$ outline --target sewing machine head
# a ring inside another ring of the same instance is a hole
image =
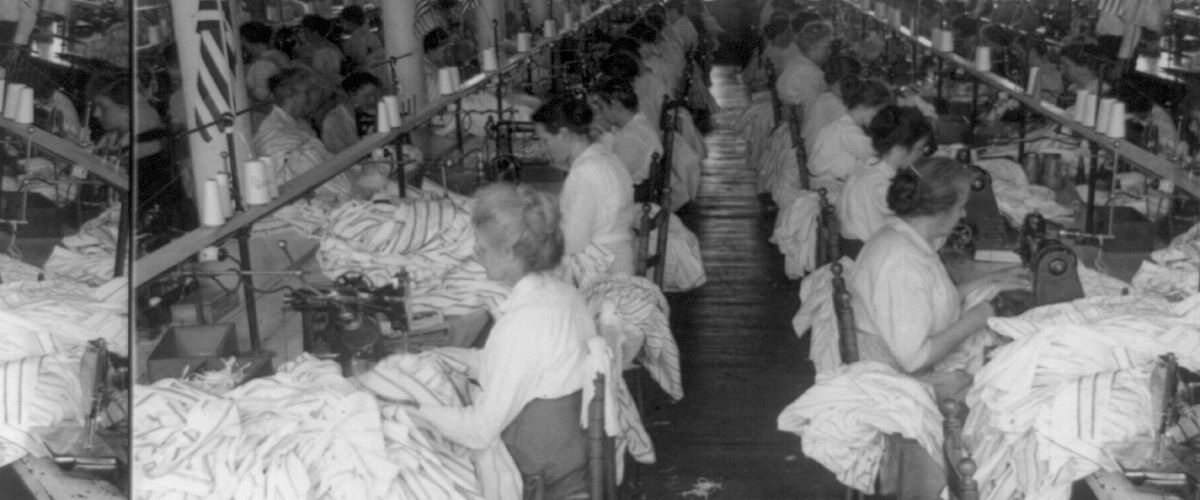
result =
[[[407,303],[410,287],[407,272],[401,269],[387,285],[376,287],[361,273],[350,272],[339,277],[331,287],[300,289],[288,296],[287,306],[302,313],[303,350],[316,356],[339,360],[345,369],[358,360],[376,360],[386,354],[381,347],[381,338],[387,334],[409,332],[410,326]]]
[[[1047,237],[1047,222],[1040,214],[1035,212],[1029,214],[1022,225],[1018,252],[1023,263],[1032,273],[1032,287],[1030,291],[1016,290],[1001,292],[993,303],[997,316],[1016,316],[1033,307],[1072,301],[1084,296],[1078,273],[1078,262],[1075,253],[1059,240]]]

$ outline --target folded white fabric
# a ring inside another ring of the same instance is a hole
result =
[[[892,368],[877,362],[858,362],[817,376],[816,384],[783,411],[778,418],[778,429],[800,435],[804,454],[820,463],[835,474],[841,483],[869,494],[873,493],[883,451],[885,435],[895,433],[918,441],[931,455],[938,464],[942,463],[942,417],[934,402],[931,388],[911,377],[897,373]]]
[[[984,499],[1001,500],[1016,498],[1047,500],[1069,498],[1071,482],[1100,470],[1118,470],[1115,449],[1134,441],[1153,440],[1149,375],[1158,355],[1175,352],[1182,366],[1192,368],[1200,364],[1200,297],[1174,304],[1148,296],[1093,297],[1034,309],[1017,318],[992,318],[988,325],[998,333],[1015,341],[994,351],[991,362],[978,372],[966,403],[972,409],[964,428],[964,438],[979,467],[976,476]]]
[[[707,277],[704,267],[698,239],[694,233],[690,231],[678,216],[672,213],[668,227],[667,254],[663,282],[664,291],[673,292],[682,292],[692,290],[704,285],[707,281]],[[652,256],[657,254],[657,245],[658,229],[651,231],[649,238],[650,243],[649,254]],[[656,215],[660,209],[657,205],[652,205],[651,216]]]
[[[616,344],[610,340],[610,347],[621,354],[621,369],[629,369],[635,354],[652,378],[676,401],[683,398],[679,348],[669,328],[669,305],[665,297],[651,281],[643,277],[614,276],[582,290],[593,313],[598,316],[601,324],[611,324],[619,329],[621,349],[616,349]]]
[[[37,281],[39,274],[44,274],[41,269],[5,254],[0,254],[0,283],[27,281]]]
[[[1056,202],[1054,192],[1044,186],[1034,185],[1030,183],[1020,165],[1006,158],[994,158],[977,161],[976,165],[984,169],[991,175],[993,182],[993,189],[999,209],[1012,223],[1018,226],[1023,223],[1025,216],[1033,212],[1038,212],[1048,220],[1061,221],[1069,221],[1074,212]]]
[[[775,229],[770,241],[778,246],[785,257],[785,272],[790,279],[800,279],[816,268],[816,253],[818,222],[820,211],[819,195],[813,191],[802,191],[792,204],[786,206],[779,215]]]
[[[1197,293],[1197,285],[1200,281],[1200,223],[1188,231],[1175,237],[1167,247],[1151,253],[1152,262],[1144,261],[1131,282],[1140,291],[1159,295],[1170,300],[1179,300]]]
[[[58,353],[42,356],[34,356],[0,363],[0,387],[4,396],[0,412],[0,466],[4,466],[28,454],[40,457],[48,456],[49,452],[41,439],[33,430],[38,427],[47,427],[68,424],[82,425],[84,418],[82,387],[79,358],[69,354]]]
[[[366,499],[400,498],[411,499],[442,498],[480,500],[474,467],[442,443],[421,431],[398,406],[378,402],[375,396],[342,377],[337,363],[318,360],[306,354],[281,367],[274,376],[251,381],[221,395],[206,394],[177,379],[164,379],[151,386],[135,387],[134,428],[136,432],[133,449],[136,499],[291,499],[295,498]]]
[[[115,253],[106,252],[93,247],[84,252],[77,252],[61,246],[56,246],[43,267],[49,276],[59,279],[73,280],[95,286],[105,283],[113,278],[116,260]]]
[[[0,362],[60,352],[81,356],[88,341],[102,337],[107,343],[109,350],[123,356],[129,356],[128,331],[128,309],[127,280],[121,277],[96,290],[78,283],[58,281],[0,283],[0,350]]]
[[[801,282],[799,296],[801,305],[792,322],[794,330],[801,339],[811,331],[810,350],[809,358],[814,364],[818,374],[831,372],[842,365],[839,347],[839,335],[832,295],[832,273],[828,264],[819,268]],[[851,270],[854,261],[845,256],[838,261],[843,267],[843,277]]]

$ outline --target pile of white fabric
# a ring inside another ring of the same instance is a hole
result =
[[[37,281],[40,275],[44,275],[43,271],[37,267],[12,257],[6,254],[0,254],[0,283],[27,281]]]
[[[123,356],[129,356],[128,333],[128,283],[123,277],[94,290],[75,282],[50,281],[38,282],[13,282],[0,285],[0,367],[0,387],[4,387],[4,411],[0,413],[0,465],[5,465],[28,454],[40,457],[49,456],[49,451],[33,428],[83,423],[84,399],[81,377],[81,359],[89,341],[99,338],[106,341],[110,351]]]
[[[772,101],[769,92],[755,94],[755,98],[735,124],[735,130],[740,131],[740,137],[746,141],[746,156],[747,164],[759,169],[763,156],[776,125]],[[760,173],[759,182],[759,192],[766,192],[764,180]]]
[[[783,411],[778,418],[778,429],[800,435],[803,453],[834,473],[841,483],[868,494],[874,493],[874,487],[884,449],[884,439],[887,434],[896,433],[919,442],[938,464],[942,464],[942,417],[934,401],[932,389],[912,377],[898,373],[888,366],[874,362],[858,362],[817,376],[816,384]]]
[[[1054,192],[1046,187],[1030,183],[1021,166],[1014,161],[1004,158],[977,160],[976,165],[982,168],[990,174],[997,204],[999,209],[1015,227],[1020,227],[1028,213],[1038,212],[1048,220],[1059,222],[1071,222],[1074,212],[1056,202]]]
[[[1200,223],[1188,231],[1175,237],[1168,247],[1151,253],[1151,261],[1144,261],[1132,280],[1135,287],[1144,292],[1155,294],[1170,300],[1180,300],[1197,293],[1200,286]]]
[[[1125,466],[1138,467],[1135,443],[1153,441],[1154,418],[1150,390],[1151,372],[1159,356],[1174,352],[1183,368],[1200,368],[1200,295],[1175,304],[1147,296],[1096,297],[1034,309],[1017,318],[994,318],[988,321],[993,330],[1015,341],[994,351],[991,361],[978,372],[966,403],[972,409],[963,430],[966,443],[979,467],[975,475],[985,500],[1007,500],[1017,498],[1045,500],[1069,498],[1072,482],[1100,470],[1119,471],[1118,457]]]
[[[83,224],[77,234],[64,237],[60,246],[56,246],[43,267],[51,277],[74,280],[94,286],[107,282],[113,278],[116,260],[115,256],[121,205],[115,204],[93,219]]]
[[[667,292],[684,292],[703,286],[707,281],[698,239],[695,234],[686,227],[678,216],[672,212],[668,226],[667,252],[663,281],[663,289]],[[649,236],[649,256],[657,255],[657,241],[658,233],[657,229],[652,231]],[[653,204],[650,215],[655,217],[661,208]]]
[[[679,348],[669,328],[669,303],[653,282],[643,277],[617,276],[611,277],[583,290],[592,311],[598,318],[600,325],[613,325],[619,334],[616,338],[606,339],[615,352],[620,353],[622,369],[630,369],[636,358],[664,391],[677,401],[683,398]],[[602,333],[609,333],[606,328],[602,328]]]
[[[483,499],[473,463],[462,451],[417,426],[399,405],[390,403],[344,378],[338,364],[305,355],[281,367],[275,376],[253,380],[222,394],[210,394],[174,378],[135,389],[134,428],[138,430],[133,449],[138,499],[283,499],[306,498],[353,499]],[[439,399],[456,390],[438,377],[423,376],[404,386],[392,386],[388,394],[398,399],[416,400]],[[432,371],[420,369],[412,372],[427,375]]]
[[[789,279],[799,279],[816,269],[816,264],[820,208],[819,193],[812,191],[802,191],[791,205],[783,205],[770,241],[778,246],[785,259],[785,272]]]

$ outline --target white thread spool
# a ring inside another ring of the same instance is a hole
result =
[[[249,205],[263,205],[268,203],[272,200],[267,185],[266,168],[262,162],[256,160],[246,161],[244,166],[245,174],[244,201]]]
[[[220,207],[225,218],[232,217],[233,209],[231,195],[229,174],[225,172],[218,172],[215,178],[218,186],[220,198]]]
[[[492,48],[484,49],[481,55],[481,59],[483,71],[488,72],[496,71],[499,69],[498,58],[496,48]]]
[[[377,104],[377,108],[376,115],[377,113],[376,128],[378,133],[384,133],[391,130],[390,119],[389,117],[390,113],[387,108],[387,104],[385,100],[381,99]]]
[[[148,44],[151,46],[156,46],[162,43],[162,37],[159,26],[155,25],[147,26],[147,34]]]
[[[15,122],[26,125],[32,124],[34,120],[34,90],[30,87],[23,87],[20,92],[17,116]]]
[[[387,112],[389,125],[390,128],[395,128],[400,126],[402,121],[400,114],[400,110],[398,97],[394,95],[387,95],[382,97],[385,104],[385,111]]]
[[[546,19],[543,26],[543,38],[552,38],[557,35],[557,30],[555,22],[553,19]]]
[[[1073,118],[1076,122],[1083,123],[1084,121],[1084,113],[1086,110],[1087,95],[1090,93],[1086,90],[1081,89],[1076,91],[1076,98],[1073,110]]]
[[[574,23],[573,13],[569,11],[564,13],[563,22],[563,30],[569,30],[573,27]]]
[[[976,70],[983,72],[990,72],[992,68],[991,61],[991,52],[990,47],[982,46],[976,48],[976,55],[974,63]]]
[[[527,32],[521,32],[517,34],[517,51],[520,53],[525,53],[531,51],[532,39],[532,34]]]
[[[1026,88],[1026,92],[1036,98],[1040,98],[1039,94],[1040,89],[1038,84],[1040,77],[1040,68],[1035,66],[1030,68],[1029,78],[1028,79]]]
[[[1115,101],[1112,105],[1109,124],[1106,131],[1108,137],[1116,139],[1124,139],[1126,136],[1126,104],[1121,101]],[[1163,181],[1160,181],[1160,187],[1161,185]]]
[[[198,259],[200,263],[210,262],[214,262],[219,259],[220,251],[218,247],[213,246],[209,246],[202,249],[198,254]]]
[[[440,68],[438,75],[439,88],[442,95],[446,95],[453,94],[455,90],[454,91],[453,77],[450,68]]]
[[[208,179],[205,183],[202,190],[201,217],[201,224],[207,227],[219,227],[225,223],[225,218],[222,211],[221,202],[220,189],[216,179]]]
[[[25,85],[18,83],[9,83],[6,89],[3,114],[4,118],[10,120],[15,120],[19,109],[19,102],[21,90]]]
[[[258,157],[258,161],[260,161],[264,164],[265,168],[268,191],[272,199],[277,198],[279,194],[278,184],[276,178],[276,174],[277,162],[269,156]]]
[[[1094,128],[1096,120],[1096,116],[1098,109],[1098,96],[1089,92],[1086,97],[1083,120],[1083,125]]]
[[[1115,99],[1106,97],[1107,98],[1101,98],[1099,102],[1098,115],[1095,126],[1097,131],[1102,134],[1106,134],[1111,120],[1111,112]]]

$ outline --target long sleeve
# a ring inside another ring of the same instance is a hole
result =
[[[803,104],[806,108],[812,105],[822,92],[826,90],[823,72],[802,56],[789,62],[787,67],[780,76],[776,85],[781,101],[790,104]]]
[[[560,207],[563,216],[561,224],[564,240],[564,255],[572,255],[583,251],[592,241],[597,226],[600,207],[600,197],[607,195],[599,189],[600,185],[583,176],[581,172],[572,172],[564,185],[560,198]]]

